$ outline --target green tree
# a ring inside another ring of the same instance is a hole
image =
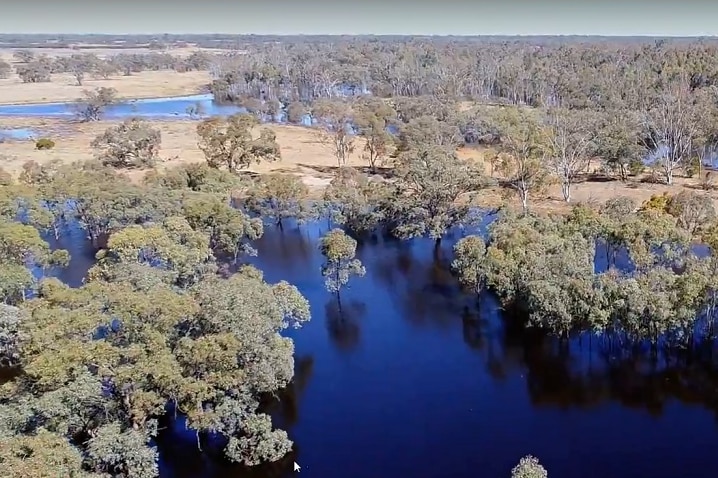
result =
[[[401,166],[397,170],[397,189],[390,203],[392,219],[395,225],[394,231],[399,237],[409,238],[427,235],[438,244],[445,233],[452,227],[464,224],[469,216],[471,195],[488,185],[481,169],[471,163],[458,159],[456,155],[440,147],[431,147],[417,152]]]
[[[350,104],[342,101],[323,99],[314,103],[312,107],[312,116],[316,118],[324,127],[320,134],[320,140],[330,147],[337,160],[338,167],[342,167],[346,165],[349,155],[355,150],[355,138],[351,131],[352,127],[352,121],[354,113]]]
[[[247,209],[261,217],[272,220],[279,228],[283,230],[283,220],[290,218],[302,219],[305,209],[304,202],[309,194],[309,190],[302,180],[296,176],[285,174],[262,175],[247,192],[245,203]]]
[[[548,176],[548,171],[546,159],[547,150],[545,142],[546,134],[534,113],[524,108],[509,108],[501,110],[497,117],[500,130],[501,143],[500,170],[507,178],[506,184],[517,192],[524,212],[528,212],[530,195],[540,190],[547,184]]]
[[[148,123],[138,118],[131,118],[118,125],[109,127],[94,139],[91,146],[97,150],[97,156],[103,165],[125,168],[153,167],[157,161],[161,140],[161,133],[159,129],[153,127]]]
[[[610,111],[601,116],[601,120],[594,140],[596,148],[595,154],[603,160],[610,170],[617,171],[622,182],[627,180],[629,173],[641,172],[644,167],[643,160],[647,152],[646,147],[640,142],[641,128],[640,120],[635,113],[624,111]]]
[[[486,280],[486,269],[484,264],[486,256],[486,244],[481,236],[471,235],[461,239],[455,246],[454,251],[455,258],[452,264],[452,268],[458,275],[460,283],[464,286],[474,291],[478,296],[484,288]]]
[[[27,303],[28,316],[17,322],[3,321],[3,330],[18,329],[19,359],[23,372],[3,388],[3,401],[0,405],[0,459],[8,476],[73,476],[86,478],[104,476],[151,478],[158,476],[157,451],[149,442],[158,433],[157,420],[167,413],[167,403],[188,418],[188,426],[197,432],[199,442],[209,433],[218,433],[227,438],[226,456],[249,466],[280,459],[293,445],[284,431],[274,429],[268,416],[259,412],[260,397],[285,387],[293,377],[293,342],[279,333],[287,327],[298,327],[309,319],[309,305],[296,288],[285,282],[267,284],[258,270],[247,266],[227,279],[217,276],[216,267],[197,274],[194,281],[182,284],[182,289],[162,279],[165,275],[202,262],[209,256],[209,238],[192,230],[183,218],[170,218],[160,226],[131,226],[113,234],[100,258],[102,272],[92,271],[83,287],[72,289],[55,279],[44,279],[36,297]]]
[[[365,269],[360,260],[355,257],[356,253],[357,242],[340,229],[333,229],[320,239],[320,251],[325,258],[325,262],[321,268],[322,275],[325,279],[325,286],[328,291],[336,294],[338,301],[341,288],[345,286],[353,275],[362,277],[365,273]]]
[[[379,99],[368,99],[356,104],[354,108],[355,112],[353,120],[353,124],[357,130],[357,134],[365,140],[362,157],[366,160],[372,173],[376,173],[378,167],[382,167],[388,156],[390,148],[393,142],[392,137],[387,129],[397,114],[386,102]]]
[[[31,226],[14,222],[0,221],[0,261],[3,265],[0,271],[0,300],[5,303],[12,304],[20,302],[26,299],[27,293],[35,287],[36,279],[27,266],[31,266],[45,269],[55,266],[65,266],[69,260],[69,254],[64,250],[51,251],[49,245],[42,238],[37,229]]]
[[[83,97],[77,100],[77,114],[80,120],[87,122],[100,120],[106,108],[117,102],[117,90],[109,87],[101,87],[94,90],[83,90]]]
[[[219,118],[212,118],[204,120],[197,126],[197,132],[199,136],[198,146],[205,156],[208,165],[213,168],[225,167],[233,173],[262,161],[277,161],[281,159],[280,149],[276,139],[276,135],[268,128],[261,129],[259,137],[254,137],[252,130],[260,123],[254,116],[247,114],[237,114],[225,119]]]
[[[384,223],[386,212],[385,202],[391,189],[384,183],[372,180],[366,175],[353,168],[345,167],[338,170],[337,174],[324,191],[322,207],[330,215],[329,219],[345,227],[350,231],[359,235],[373,232]]]
[[[256,254],[256,250],[252,247],[250,242],[261,237],[263,233],[263,222],[261,218],[251,218],[241,211],[233,207],[223,198],[213,194],[204,194],[200,193],[187,197],[184,201],[182,207],[184,216],[193,229],[208,235],[210,243],[210,248],[214,251],[227,254],[236,262],[242,253],[252,255]]]
[[[521,458],[521,459],[517,465],[511,470],[511,478],[547,478],[548,474],[545,468],[540,464],[538,459],[530,455]]]

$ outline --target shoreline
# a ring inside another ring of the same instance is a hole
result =
[[[200,97],[208,97],[203,99],[213,99],[212,93],[206,90],[189,94],[162,96],[158,96],[154,95],[148,96],[119,97],[118,104],[129,104],[137,102],[152,102],[152,100],[162,101],[167,100],[176,100],[196,98],[200,101]],[[29,106],[34,106],[71,105],[77,103],[77,100],[71,100],[57,101],[53,100],[51,101],[34,101],[6,102],[0,104],[0,109],[4,107]],[[6,115],[0,112],[0,118],[6,117],[11,115]],[[53,118],[58,116],[49,116]]]

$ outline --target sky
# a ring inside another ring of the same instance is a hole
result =
[[[108,33],[112,34],[159,33],[312,34],[350,34],[467,35],[585,35],[718,36],[718,2],[711,0],[592,0],[360,0],[353,3],[344,0],[55,0],[0,0],[5,2],[0,11],[0,33]]]

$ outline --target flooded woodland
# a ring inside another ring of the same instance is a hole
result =
[[[534,478],[591,477],[707,478],[718,465],[716,322],[718,315],[718,218],[711,170],[718,144],[718,51],[713,43],[546,44],[543,51],[519,42],[490,45],[434,40],[328,40],[324,38],[293,44],[247,42],[248,55],[195,54],[191,68],[211,70],[210,94],[127,102],[111,88],[87,89],[76,103],[0,105],[0,118],[13,118],[12,128],[2,130],[9,144],[33,142],[35,155],[16,172],[0,170],[0,466],[8,477],[137,478],[276,478],[303,475],[318,477]],[[331,157],[320,182],[279,170],[253,171],[255,165],[283,164],[274,123],[318,132]],[[51,156],[64,139],[28,118],[54,118],[56,128],[92,123],[105,129],[86,145],[92,161]],[[136,76],[138,68],[167,69],[177,61],[159,54],[106,59],[69,55],[64,73],[112,67]],[[162,156],[162,135],[155,120],[188,122],[202,162],[170,160]],[[576,200],[584,185],[612,182],[632,191],[660,183],[661,191]],[[51,78],[49,58],[17,53],[16,72],[22,79]],[[553,186],[561,208],[536,208]],[[458,156],[459,148],[480,148],[484,162]]]

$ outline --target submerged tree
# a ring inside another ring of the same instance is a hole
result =
[[[347,284],[353,274],[360,277],[365,274],[365,269],[360,260],[355,258],[356,252],[357,242],[340,229],[333,229],[320,239],[320,250],[326,260],[322,267],[321,273],[325,278],[325,286],[328,291],[336,294],[339,301],[341,288]]]
[[[226,167],[232,174],[261,161],[277,161],[281,159],[280,149],[273,131],[267,128],[261,129],[258,137],[253,136],[253,130],[260,122],[252,115],[246,114],[237,114],[225,119],[216,117],[204,120],[196,127],[200,139],[198,145],[205,156],[208,165],[213,168]]]
[[[470,197],[461,197],[476,192],[487,184],[480,168],[468,162],[460,160],[456,155],[439,146],[420,150],[407,159],[397,172],[398,177],[396,194],[388,204],[396,235],[403,238],[409,238],[427,235],[439,244],[443,236],[450,228],[465,224],[469,214]]]
[[[548,474],[545,468],[540,463],[538,459],[530,455],[521,458],[521,459],[517,465],[511,470],[511,478],[547,478]]]
[[[273,429],[270,417],[259,411],[261,397],[285,387],[294,375],[293,342],[279,333],[287,327],[297,327],[309,319],[309,305],[296,288],[285,282],[269,285],[255,268],[244,268],[228,279],[217,276],[216,267],[196,268],[203,264],[212,265],[208,237],[193,231],[183,219],[172,217],[159,226],[132,226],[112,235],[98,269],[91,271],[84,286],[71,289],[56,279],[44,279],[36,297],[26,304],[27,318],[2,321],[2,333],[17,328],[18,343],[2,339],[3,351],[16,356],[24,372],[5,386],[0,411],[0,461],[9,476],[125,477],[154,478],[158,476],[157,450],[149,441],[158,434],[158,420],[167,414],[168,406],[187,418],[187,426],[196,432],[199,442],[211,433],[226,437],[225,456],[250,466],[280,459],[293,446],[284,431]],[[175,281],[176,273],[194,271],[193,281]]]
[[[455,259],[452,264],[452,268],[457,274],[462,285],[473,290],[478,296],[485,286],[486,278],[486,268],[485,264],[486,250],[486,245],[482,237],[474,235],[470,235],[460,240],[454,248]]]
[[[16,304],[25,300],[29,292],[35,288],[37,280],[28,266],[43,269],[55,266],[65,266],[69,261],[69,254],[64,250],[58,250],[52,251],[48,243],[44,241],[36,228],[28,225],[0,220],[0,262],[2,266],[0,270],[0,301],[6,304]]]
[[[94,90],[83,90],[83,97],[77,100],[77,114],[80,120],[87,122],[92,121],[99,121],[107,107],[117,102],[117,90],[109,87],[101,87]]]
[[[291,218],[303,219],[304,203],[309,193],[308,188],[298,176],[284,174],[271,174],[260,177],[254,185],[247,192],[247,196],[245,200],[245,208],[263,218],[271,219],[281,229],[283,229],[283,220]]]
[[[329,215],[331,220],[343,226],[353,233],[360,235],[373,232],[383,223],[386,216],[386,209],[383,205],[388,196],[389,190],[388,186],[382,182],[372,180],[366,175],[359,172],[353,168],[345,167],[338,170],[336,175],[324,192],[323,201],[320,205]]]

